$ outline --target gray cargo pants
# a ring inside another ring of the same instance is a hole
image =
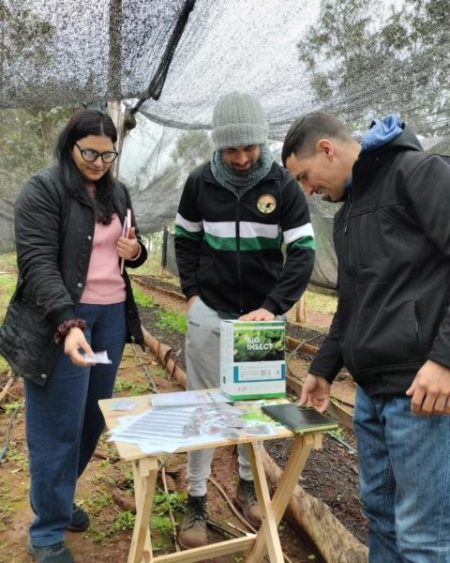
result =
[[[186,338],[186,350],[187,386],[189,390],[195,390],[209,388],[215,388],[220,386],[220,318],[216,311],[205,305],[201,299],[197,298],[191,307],[188,314],[188,330]],[[214,448],[188,452],[188,470],[189,492],[190,496],[204,496],[207,491],[207,480],[211,472],[211,466],[214,454]],[[239,475],[241,478],[249,481],[253,479],[247,448],[241,444],[238,448]]]

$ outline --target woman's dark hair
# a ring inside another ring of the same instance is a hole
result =
[[[82,110],[73,115],[59,135],[55,150],[55,155],[62,172],[66,189],[76,192],[95,208],[96,220],[105,224],[110,224],[115,205],[115,199],[116,195],[115,182],[109,169],[101,178],[95,182],[96,187],[95,200],[90,198],[85,188],[85,181],[73,159],[72,153],[74,145],[78,140],[90,135],[104,135],[110,138],[114,145],[117,140],[117,130],[110,116],[98,110]]]

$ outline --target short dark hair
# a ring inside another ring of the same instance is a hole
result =
[[[55,149],[55,156],[63,175],[65,187],[70,191],[77,191],[83,198],[88,199],[84,186],[85,182],[73,159],[72,153],[74,145],[78,140],[90,135],[104,135],[110,138],[113,144],[117,141],[117,130],[111,117],[107,114],[99,110],[88,109],[77,112],[71,117],[59,135]],[[95,184],[97,188],[94,202],[96,219],[106,224],[110,224],[115,204],[115,182],[109,169]]]
[[[282,160],[284,167],[290,155],[310,154],[314,153],[317,141],[323,138],[335,138],[347,141],[352,139],[350,133],[345,124],[332,114],[325,112],[310,112],[298,118],[290,127],[285,138],[282,149]]]

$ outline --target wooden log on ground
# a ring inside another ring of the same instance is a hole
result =
[[[187,380],[186,374],[176,363],[171,357],[170,359],[171,348],[160,344],[158,340],[151,335],[142,325],[141,327],[144,338],[145,345],[150,349],[161,362],[163,366],[167,369],[171,376],[184,388],[186,388]]]
[[[300,528],[305,531],[320,551],[327,563],[368,563],[368,549],[351,534],[337,519],[326,504],[305,492],[301,487],[297,485],[285,513],[284,518],[296,529]],[[276,488],[281,477],[282,471],[265,450],[262,450],[263,462],[268,481],[272,487]]]
[[[12,373],[10,370],[8,374],[8,379],[6,384],[2,391],[0,393],[0,404],[6,396],[8,394],[16,380],[16,378]]]
[[[319,348],[316,345],[310,344],[305,341],[300,341],[296,339],[286,335],[286,344],[287,350],[291,352],[295,350],[299,352],[304,352],[304,353],[312,355],[316,354]]]

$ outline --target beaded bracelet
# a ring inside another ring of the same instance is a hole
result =
[[[86,322],[81,319],[71,319],[65,321],[59,325],[56,332],[54,336],[54,340],[57,345],[63,342],[68,334],[72,328],[79,328],[84,331],[86,327]]]

